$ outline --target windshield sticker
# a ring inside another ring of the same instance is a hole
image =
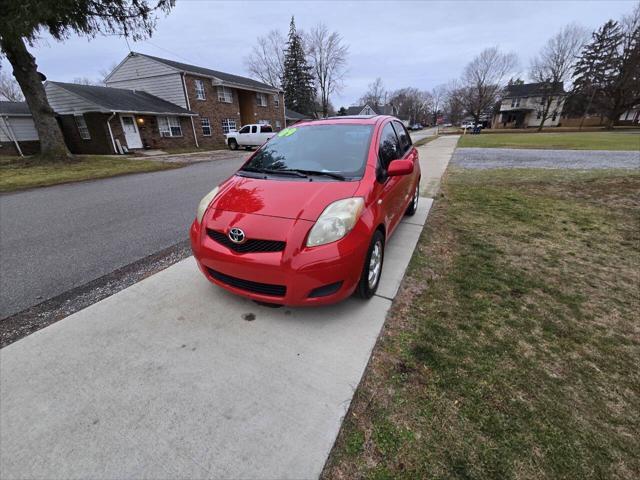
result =
[[[297,131],[297,128],[285,128],[278,133],[278,137],[287,137],[293,134]]]

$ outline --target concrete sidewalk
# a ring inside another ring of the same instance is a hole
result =
[[[351,299],[334,306],[310,309],[268,308],[230,294],[204,280],[192,257],[57,323],[0,350],[0,478],[84,479],[159,478],[203,478],[284,479],[317,478],[329,453],[415,247],[433,201],[421,197],[418,214],[405,218],[388,244],[379,292],[369,301]],[[429,168],[430,149],[422,148],[422,161]]]
[[[459,135],[444,135],[423,146],[418,148],[420,159],[422,175],[421,182],[421,195],[432,198],[436,195],[440,184],[441,178],[445,171],[456,147]]]

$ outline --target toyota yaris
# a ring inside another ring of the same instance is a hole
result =
[[[191,246],[200,269],[210,281],[232,292],[262,302],[295,306],[334,303],[355,293],[364,299],[373,296],[380,281],[386,244],[404,215],[414,215],[418,204],[420,171],[418,155],[404,126],[397,119],[387,116],[341,117],[300,123],[281,131],[254,153],[234,175],[206,195],[199,204],[190,232]]]

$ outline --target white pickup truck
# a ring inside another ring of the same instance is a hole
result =
[[[232,131],[225,135],[226,142],[230,149],[236,150],[241,146],[247,149],[260,146],[266,142],[270,138],[275,135],[275,133],[270,125],[262,124],[251,124],[243,126],[239,131]]]

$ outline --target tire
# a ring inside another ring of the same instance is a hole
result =
[[[378,230],[376,230],[371,241],[365,260],[360,279],[356,291],[358,297],[365,299],[370,299],[376,292],[380,281],[384,257],[384,253],[385,239],[383,234]],[[376,254],[378,259],[374,281],[370,281],[370,274],[372,274],[372,258]]]
[[[239,147],[237,141],[233,138],[228,141],[228,145],[231,150],[238,150]]]
[[[405,212],[405,215],[409,216],[413,216],[416,212],[417,210],[419,199],[419,189],[420,181],[418,180],[414,194],[410,203]]]

